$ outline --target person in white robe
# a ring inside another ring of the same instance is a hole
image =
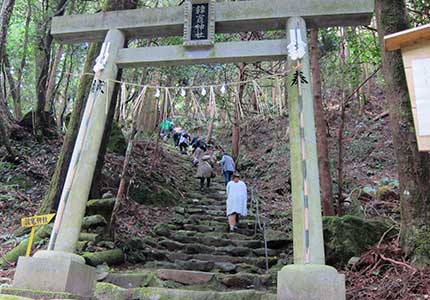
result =
[[[227,213],[230,232],[232,232],[238,229],[237,225],[239,221],[239,216],[243,217],[247,216],[247,201],[248,197],[247,192],[247,187],[245,183],[240,180],[240,174],[236,172],[233,176],[233,180],[228,183],[226,188],[227,194]]]

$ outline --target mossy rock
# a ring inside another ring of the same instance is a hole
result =
[[[33,300],[30,298],[26,298],[18,296],[8,295],[0,295],[0,300]]]
[[[109,142],[107,147],[108,151],[118,154],[123,155],[125,155],[126,150],[127,146],[127,142],[125,137],[122,131],[119,127],[117,123],[113,123],[110,137]]]
[[[158,224],[154,227],[153,231],[156,235],[160,236],[169,237],[170,235],[171,228],[170,227],[168,224],[166,224],[160,223],[162,224]]]
[[[166,187],[161,185],[158,186],[153,189],[149,188],[146,184],[136,184],[131,187],[129,196],[136,202],[140,204],[159,207],[163,207],[175,205],[176,202],[179,198],[179,194],[173,192]]]
[[[0,293],[3,293],[0,296],[0,300],[21,300],[42,299],[75,299],[74,295],[70,293],[62,292],[58,292],[44,291],[27,289],[11,288],[4,288],[0,289]]]
[[[286,248],[290,246],[292,242],[292,239],[289,234],[283,231],[280,231],[270,229],[266,231],[266,237],[268,248],[275,249],[279,249]]]
[[[90,200],[87,202],[86,213],[88,215],[94,215],[99,214],[103,216],[106,220],[110,220],[112,212],[116,199],[114,198],[109,198],[105,199],[94,199]]]
[[[110,266],[121,265],[124,261],[124,254],[122,250],[120,249],[111,249],[113,250],[109,250],[97,252],[84,252],[82,255],[88,265],[93,266],[97,266],[105,263]]]
[[[416,233],[413,238],[415,239],[414,243],[415,245],[415,249],[413,252],[413,260],[415,264],[419,266],[426,267],[430,266],[430,228],[423,228]]]
[[[359,256],[379,241],[384,233],[389,229],[391,225],[389,221],[379,220],[367,220],[354,216],[349,215],[341,217],[324,217],[323,220],[325,246],[326,260],[327,264],[337,267],[346,265],[351,257]],[[395,233],[394,229],[387,237]]]
[[[95,228],[99,227],[103,227],[107,225],[107,221],[106,220],[103,216],[99,215],[92,215],[94,216],[89,216],[84,218],[83,220],[82,227],[84,229]]]

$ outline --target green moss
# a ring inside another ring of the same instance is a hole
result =
[[[326,257],[327,264],[334,266],[344,266],[352,256],[359,256],[369,248],[377,243],[385,232],[389,229],[391,224],[387,221],[383,220],[367,220],[354,216],[347,215],[343,217],[324,217],[323,220]],[[393,229],[388,236],[395,233]]]
[[[82,255],[88,265],[95,266],[97,266],[105,263],[110,266],[121,265],[124,261],[124,254],[122,250],[120,249],[111,249],[113,250],[109,250],[97,252],[84,252]]]
[[[69,293],[59,292],[55,292],[35,290],[26,289],[10,288],[1,289],[1,293],[5,294],[7,295],[0,295],[0,300],[20,300],[41,299],[74,299],[73,295]]]
[[[19,257],[24,255],[26,251],[28,243],[28,238],[26,238],[17,246],[0,258],[0,267],[17,261]],[[49,236],[51,230],[52,230],[51,226],[46,225],[39,228],[36,232],[35,237],[34,235],[33,245],[41,241]]]
[[[94,298],[100,300],[116,300],[129,299],[126,294],[129,294],[126,289],[121,288],[112,284],[103,282],[101,283],[97,283],[95,293],[94,292],[95,296]]]
[[[0,300],[33,300],[29,298],[27,298],[17,296],[7,295],[0,295]]]
[[[118,123],[113,123],[110,137],[108,147],[107,146],[108,151],[110,151],[121,155],[125,155],[125,152],[127,147],[127,143],[123,133],[117,124]]]
[[[430,266],[430,228],[426,228],[419,230],[416,235],[415,243],[416,247],[414,253],[414,258],[413,258],[415,263],[420,266]]]
[[[141,184],[139,185],[135,185],[131,188],[130,193],[131,198],[135,201],[140,204],[161,207],[169,206],[174,205],[179,198],[178,194],[173,192],[166,187],[162,185],[158,185],[158,186],[154,188],[156,190],[150,189],[146,184]]]
[[[12,177],[11,178],[8,182],[8,185],[13,185],[17,186],[21,189],[23,190],[27,190],[31,188],[33,186],[33,182],[32,184],[31,179],[24,175],[16,175]]]

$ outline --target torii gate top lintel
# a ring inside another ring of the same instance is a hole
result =
[[[295,16],[302,16],[307,22],[309,27],[346,26],[365,25],[369,24],[374,10],[374,0],[277,0],[263,1],[248,1],[216,3],[216,33],[230,33],[252,31],[275,30],[284,30],[288,18]],[[129,38],[150,38],[172,36],[179,36],[183,34],[184,18],[184,6],[149,9],[140,9],[106,12],[89,15],[76,15],[57,17],[53,18],[51,33],[57,40],[63,43],[88,42],[103,41],[108,30],[113,29],[121,30]]]

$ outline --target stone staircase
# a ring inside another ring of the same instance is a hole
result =
[[[101,242],[98,238],[103,232],[106,220],[109,216],[113,202],[109,199],[89,201],[84,227],[87,232],[83,233],[79,249],[89,264],[96,266],[102,263],[105,257],[109,265],[119,265],[124,259],[124,254],[134,266],[127,266],[127,272],[116,271],[111,269],[100,276],[96,294],[96,299],[231,299],[264,300],[275,299],[277,271],[289,261],[291,250],[291,242],[286,234],[269,234],[266,250],[262,232],[256,231],[256,219],[251,206],[249,216],[240,220],[239,230],[233,233],[229,233],[225,211],[225,187],[220,177],[213,180],[211,188],[204,192],[200,192],[197,180],[190,178],[190,191],[185,200],[177,204],[174,217],[168,222],[156,225],[148,236],[143,239],[136,237],[131,237],[126,241],[116,246],[109,242]],[[102,252],[96,252],[98,259],[94,259],[94,253],[84,253],[88,245],[97,246]],[[190,174],[195,174],[187,158],[181,156],[180,162],[187,165]]]

